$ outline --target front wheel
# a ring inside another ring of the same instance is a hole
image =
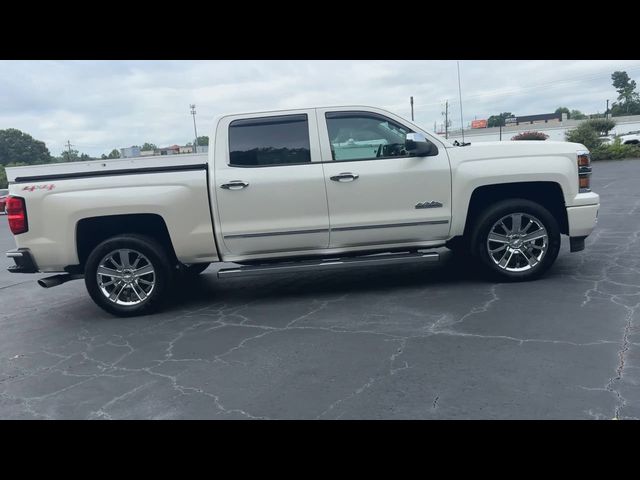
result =
[[[85,284],[88,292],[96,304],[111,314],[124,317],[142,315],[156,311],[162,303],[170,289],[172,274],[171,266],[167,254],[161,245],[151,238],[145,236],[132,234],[113,237],[99,244],[90,254],[85,265]]]
[[[510,199],[498,203],[488,208],[477,221],[471,240],[474,254],[478,256],[483,266],[496,277],[503,280],[516,281],[532,280],[542,275],[551,267],[558,255],[561,241],[558,223],[549,211],[537,203],[524,199]]]

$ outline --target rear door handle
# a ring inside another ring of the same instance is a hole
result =
[[[220,185],[220,187],[224,189],[235,190],[239,190],[245,188],[249,186],[249,183],[238,180],[232,180],[234,181]]]
[[[350,182],[355,180],[359,178],[359,176],[360,175],[349,172],[344,172],[334,176],[329,177],[332,181],[345,182]]]

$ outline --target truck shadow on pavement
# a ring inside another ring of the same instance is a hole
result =
[[[220,300],[227,304],[245,303],[263,300],[276,299],[284,300],[288,299],[361,292],[380,292],[391,293],[403,289],[466,283],[481,283],[489,285],[495,282],[487,277],[485,273],[463,256],[446,250],[441,252],[441,261],[435,265],[407,265],[364,267],[326,272],[316,272],[270,275],[219,280],[212,268],[190,281],[181,283],[174,292],[173,298],[167,305],[168,309],[189,307]]]

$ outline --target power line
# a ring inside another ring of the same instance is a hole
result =
[[[485,98],[499,96],[506,96],[521,95],[523,91],[545,87],[547,88],[551,88],[572,83],[578,80],[586,78],[595,78],[610,74],[610,67],[605,74],[605,71],[584,75],[579,75],[556,81],[543,83],[526,85],[517,89],[513,90],[496,91],[489,93],[481,93],[473,95],[467,95],[466,99],[477,98]],[[439,105],[442,102],[436,102],[424,103],[418,104],[414,104],[414,107],[429,106]],[[640,69],[640,65],[633,66],[618,67],[623,68],[627,71],[632,71]],[[387,105],[386,108],[392,108],[391,105]],[[452,105],[456,103],[452,101]],[[393,107],[399,106],[398,105],[394,105]]]

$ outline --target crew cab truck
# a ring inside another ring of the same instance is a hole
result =
[[[220,277],[329,269],[390,263],[438,261],[439,254],[432,249],[445,246],[476,262],[492,275],[503,280],[532,280],[547,271],[558,255],[562,234],[569,237],[571,251],[580,251],[596,223],[600,197],[590,189],[591,164],[588,149],[576,143],[539,141],[491,142],[457,146],[388,111],[363,105],[223,115],[212,124],[208,154],[110,160],[9,168],[8,221],[18,247],[6,254],[15,261],[10,272],[63,272],[38,281],[46,288],[83,276],[89,294],[100,307],[113,314],[127,317],[155,311],[170,293],[172,283],[203,271],[212,262],[234,262],[216,273]]]

